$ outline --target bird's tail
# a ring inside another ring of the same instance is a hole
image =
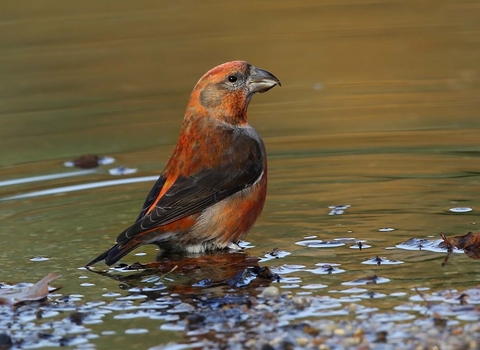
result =
[[[87,267],[92,265],[98,262],[105,260],[105,264],[109,266],[114,264],[123,257],[136,248],[140,245],[145,243],[141,240],[134,237],[130,239],[116,244],[111,248],[100,255],[87,264],[86,265]]]

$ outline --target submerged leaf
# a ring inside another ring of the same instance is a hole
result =
[[[32,286],[26,288],[20,291],[10,290],[4,290],[0,289],[0,304],[4,304],[13,306],[21,302],[39,300],[45,298],[49,293],[48,283],[62,276],[54,273],[50,273]]]

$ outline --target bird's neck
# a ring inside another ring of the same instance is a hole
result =
[[[237,126],[244,126],[248,125],[246,109],[242,110],[223,109],[217,108],[215,110],[204,108],[199,109],[198,106],[194,108],[187,108],[185,116],[185,122],[193,122],[201,124],[205,122],[207,123],[216,122],[222,123],[229,124],[234,127]]]

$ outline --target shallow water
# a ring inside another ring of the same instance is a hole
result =
[[[326,284],[328,288],[307,290],[318,296],[349,287],[341,284],[374,273],[391,281],[363,288],[380,293],[407,292],[416,287],[465,289],[479,284],[478,261],[454,253],[445,269],[440,266],[446,254],[388,248],[413,237],[438,239],[440,231],[450,236],[478,230],[480,201],[480,7],[477,2],[437,1],[346,1],[248,2],[240,7],[235,3],[211,2],[154,3],[147,1],[102,3],[87,0],[79,4],[49,1],[40,6],[33,2],[2,4],[0,40],[0,181],[73,171],[62,163],[86,153],[113,156],[117,161],[88,174],[0,187],[0,198],[62,187],[119,179],[108,174],[108,169],[120,165],[139,170],[128,178],[158,175],[174,146],[188,96],[197,79],[208,69],[227,60],[244,59],[277,75],[283,86],[254,98],[249,109],[250,122],[264,138],[269,159],[269,191],[264,212],[247,239],[254,247],[247,250],[251,256],[261,256],[277,247],[291,255],[259,263],[277,270],[283,265],[304,265],[288,274],[295,282],[281,284],[281,291],[302,292],[307,285]],[[135,219],[152,182],[139,182],[0,202],[2,244],[0,281],[8,283],[34,282],[52,271],[64,276],[54,284],[63,284],[62,295],[83,294],[83,301],[105,300],[104,292],[125,293],[116,281],[78,269],[109,246],[117,235]],[[115,342],[146,348],[163,342],[184,340],[180,333],[158,330],[162,322],[145,319],[119,320],[108,317],[94,331],[116,330]],[[307,238],[328,241],[343,237],[355,239],[341,247],[308,247],[295,244]],[[326,275],[311,273],[317,263],[337,263],[346,272]],[[125,263],[152,261],[155,251],[152,246],[138,249],[147,256],[127,255]],[[398,265],[366,265],[361,263],[378,255],[404,262]],[[91,341],[100,348],[112,344],[113,337],[102,336]],[[139,335],[123,334],[129,328],[147,328],[150,333]],[[396,297],[381,299],[382,309],[399,304]],[[360,250],[349,248],[359,239],[372,247]],[[349,205],[341,215],[329,215],[336,205]],[[472,207],[469,213],[453,213],[451,207]],[[49,257],[46,261],[30,261],[34,257]]]

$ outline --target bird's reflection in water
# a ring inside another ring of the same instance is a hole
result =
[[[190,296],[207,293],[211,296],[221,296],[241,289],[243,293],[248,288],[248,294],[255,295],[259,293],[258,287],[265,287],[280,277],[270,271],[268,267],[262,267],[258,264],[259,258],[240,252],[219,251],[207,254],[189,255],[161,255],[157,257],[156,261],[144,264],[136,263],[129,265],[121,264],[112,269],[104,271],[96,271],[92,269],[90,271],[109,277],[120,282],[120,288],[126,290],[135,289],[135,292],[145,294],[150,299],[154,299],[167,293],[176,293]],[[161,288],[155,288],[154,285],[161,285]],[[133,272],[126,275],[129,271]]]

